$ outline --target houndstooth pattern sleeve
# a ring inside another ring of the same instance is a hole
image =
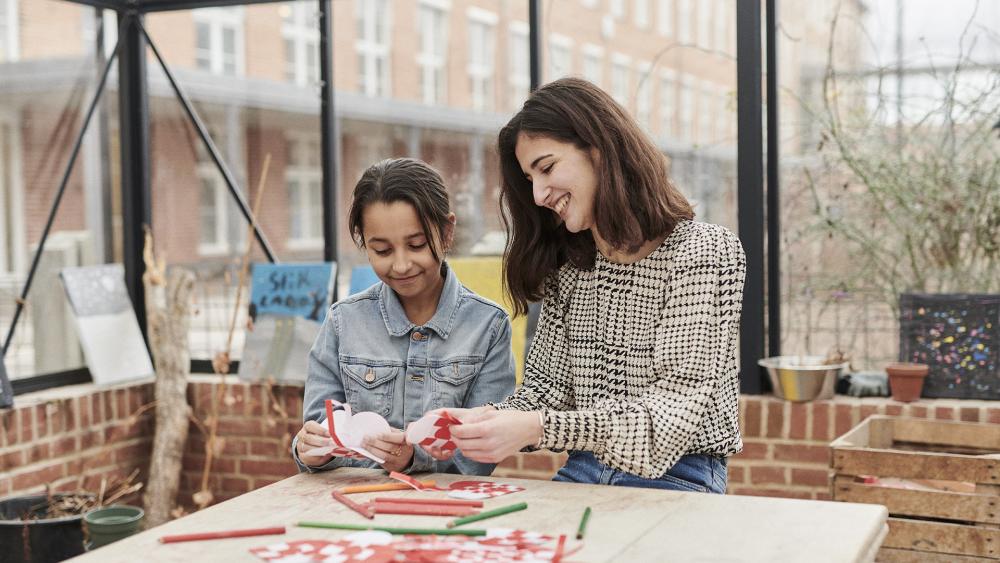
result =
[[[565,299],[572,290],[572,276],[552,275],[546,281],[542,306],[536,332],[525,363],[523,383],[514,394],[502,402],[493,405],[500,410],[513,409],[527,411],[548,409],[567,410],[575,408],[572,385],[572,375],[567,355],[565,323]]]
[[[531,397],[575,397],[573,404],[564,400],[512,403],[516,408],[546,406],[543,448],[592,451],[604,464],[650,479],[663,475],[683,454],[696,453],[725,456],[743,449],[738,426],[738,374],[736,364],[737,339],[745,273],[745,256],[737,237],[719,226],[685,221],[648,257],[633,264],[614,264],[599,256],[593,271],[577,271],[572,298],[562,301],[567,311],[561,322],[550,327],[564,335],[562,339],[550,337],[532,348],[532,357],[550,359],[525,376]],[[561,368],[540,377],[546,367]]]

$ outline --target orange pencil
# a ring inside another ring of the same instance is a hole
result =
[[[158,539],[162,543],[169,543],[217,539],[232,538],[263,535],[284,534],[287,530],[282,526],[280,527],[224,531],[164,536]]]
[[[340,491],[334,490],[332,493],[332,497],[339,502],[354,511],[368,519],[374,519],[374,512],[370,506],[362,505],[351,500],[344,494]]]
[[[411,504],[428,505],[451,506],[462,506],[478,508],[482,508],[485,504],[480,500],[460,500],[446,499],[424,498],[406,498],[384,497],[376,497],[373,502],[377,503],[392,503]]]
[[[384,484],[351,486],[339,488],[339,492],[346,494],[369,492],[379,492],[401,490],[412,490],[412,487],[404,483],[382,483]],[[435,487],[435,481],[421,481],[420,483],[427,487]]]

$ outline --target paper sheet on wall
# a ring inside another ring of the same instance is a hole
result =
[[[98,384],[111,384],[154,376],[154,371],[150,357],[125,286],[123,265],[118,264],[66,268],[59,272],[76,321],[78,334],[93,381]]]

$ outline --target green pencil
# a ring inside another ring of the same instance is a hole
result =
[[[472,515],[456,519],[447,523],[447,527],[451,528],[468,523],[490,518],[517,511],[523,510],[527,508],[527,502],[519,503],[502,507]]]
[[[591,509],[588,505],[585,510],[580,521],[576,537],[577,540],[583,539],[584,534],[587,523],[591,514]]]
[[[398,535],[451,535],[482,536],[486,536],[486,530],[478,529],[464,529],[460,530],[446,529],[406,528],[401,528],[348,524],[308,521],[301,521],[295,525],[302,527],[365,531],[366,530],[372,530],[383,531]]]

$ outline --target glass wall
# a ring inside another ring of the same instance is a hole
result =
[[[780,2],[780,83],[782,175],[782,351],[787,354],[825,354],[843,352],[860,368],[879,368],[899,357],[898,297],[900,293],[996,293],[1000,287],[997,243],[1000,239],[1000,148],[995,127],[1000,109],[1000,6],[993,2],[959,1],[944,5],[924,0],[879,0],[872,2],[843,2],[820,9],[794,2]]]

